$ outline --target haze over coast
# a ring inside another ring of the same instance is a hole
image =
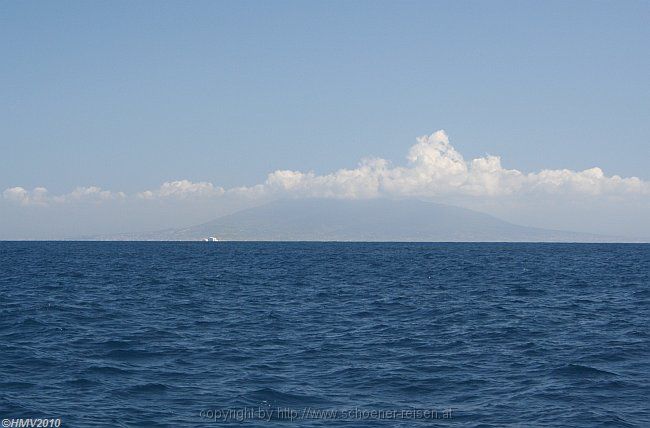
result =
[[[244,241],[365,241],[430,242],[624,242],[629,240],[617,237],[524,227],[507,222],[486,214],[463,208],[411,199],[398,200],[384,199],[356,200],[318,199],[311,198],[276,201],[259,207],[247,209],[192,227],[170,229],[145,233],[133,233],[86,237],[86,239],[115,240],[200,240],[213,235],[221,240]]]

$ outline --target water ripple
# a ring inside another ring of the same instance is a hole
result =
[[[62,417],[65,426],[207,426],[238,425],[199,417],[202,410],[243,408],[386,409],[455,409],[451,425],[472,427],[537,426],[595,427],[650,427],[650,245],[579,244],[219,243],[0,243],[0,417]],[[290,420],[275,412],[270,421],[250,420],[248,426],[378,426],[378,421]],[[383,426],[429,426],[430,420],[389,420]]]

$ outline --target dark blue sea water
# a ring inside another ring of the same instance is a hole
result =
[[[650,426],[650,245],[353,243],[15,243],[0,243],[0,418],[62,418],[62,426],[222,426],[243,423],[247,426],[507,426],[610,427]]]

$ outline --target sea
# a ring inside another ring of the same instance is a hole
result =
[[[379,426],[534,427],[650,427],[650,244],[253,242],[0,242],[0,415],[2,426],[122,427],[197,427],[242,426],[269,427]]]

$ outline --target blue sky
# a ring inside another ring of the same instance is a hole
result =
[[[455,148],[468,160],[489,154],[500,156],[503,167],[526,172],[566,168],[578,171],[597,166],[606,174],[650,180],[650,2],[535,2],[531,1],[451,2],[278,2],[144,2],[7,2],[0,3],[0,146],[0,189],[46,187],[51,194],[64,194],[79,186],[95,186],[132,195],[174,180],[211,183],[225,189],[262,183],[273,170],[314,171],[316,175],[354,166],[364,157],[377,156],[401,165],[415,138],[445,128]]]

